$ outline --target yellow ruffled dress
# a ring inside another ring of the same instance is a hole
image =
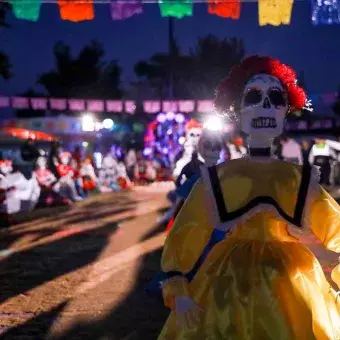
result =
[[[163,272],[171,274],[163,284],[163,294],[165,305],[174,310],[174,297],[188,295],[204,309],[199,323],[195,328],[187,330],[177,327],[175,312],[172,311],[158,339],[213,340],[221,339],[236,340],[285,340],[340,339],[340,305],[336,294],[326,279],[320,264],[311,251],[289,233],[288,227],[295,224],[297,228],[310,228],[328,249],[340,253],[340,210],[338,205],[328,193],[319,185],[313,171],[307,175],[301,166],[280,161],[258,162],[248,159],[239,159],[219,165],[216,171],[228,215],[223,226],[232,227],[233,231],[211,249],[191,281],[183,275],[191,271],[211,237],[213,230],[207,209],[210,203],[206,199],[207,195],[202,180],[197,183],[179,214],[166,241],[161,263]],[[337,266],[332,275],[333,280],[339,278]]]

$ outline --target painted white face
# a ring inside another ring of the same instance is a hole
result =
[[[240,118],[241,128],[243,131],[251,137],[258,137],[274,138],[282,134],[284,125],[285,116],[288,110],[288,104],[285,92],[281,83],[277,78],[266,74],[259,74],[252,77],[245,86],[241,102]]]
[[[198,128],[193,128],[189,130],[187,134],[187,139],[188,143],[194,147],[197,147],[198,145],[198,143],[202,134],[202,130]]]
[[[0,171],[5,175],[10,174],[13,170],[13,168],[11,164],[4,164],[0,166]]]
[[[61,159],[61,163],[64,165],[68,165],[70,160],[71,159],[67,156],[62,156]]]
[[[46,169],[47,165],[47,162],[45,157],[39,157],[37,160],[37,164],[38,168],[42,169]]]

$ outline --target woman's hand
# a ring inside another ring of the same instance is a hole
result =
[[[203,311],[203,308],[196,304],[194,300],[187,296],[179,296],[175,298],[175,310],[174,310],[176,317],[176,321],[178,326],[187,330],[190,329],[195,328],[200,321],[200,318]]]

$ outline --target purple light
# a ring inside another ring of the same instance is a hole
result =
[[[164,154],[168,154],[168,149],[167,148],[163,148],[162,151]]]
[[[175,118],[175,114],[172,112],[168,112],[166,115],[167,120],[174,120]]]
[[[171,135],[172,133],[172,129],[168,129],[167,131],[167,135]]]
[[[185,121],[185,118],[183,114],[177,114],[175,119],[177,123],[181,124],[182,123]]]
[[[158,114],[157,118],[158,122],[162,123],[165,122],[166,118],[165,114],[163,113],[159,113],[161,114]]]
[[[151,154],[152,153],[152,149],[150,148],[145,148],[143,152],[144,156],[147,156]]]

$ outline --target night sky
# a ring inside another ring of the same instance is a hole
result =
[[[146,58],[154,53],[167,50],[167,20],[162,18],[157,4],[144,5],[144,14],[119,22],[114,22],[110,17],[109,4],[95,5],[96,16],[93,21],[74,23],[62,21],[56,4],[44,4],[41,9],[39,22],[35,23],[18,20],[11,14],[9,18],[12,29],[2,29],[0,35],[0,46],[9,55],[14,67],[15,77],[8,82],[0,82],[0,94],[13,95],[25,91],[29,87],[34,86],[37,74],[51,69],[53,65],[52,47],[56,41],[62,40],[71,45],[75,54],[90,40],[95,39],[104,44],[106,51],[106,60],[118,59],[124,70],[123,79],[128,82],[134,79],[133,66],[138,59]],[[335,91],[340,83],[340,26],[313,26],[310,17],[310,1],[295,1],[292,17],[291,25],[276,27],[258,27],[258,3],[243,3],[240,21],[225,19],[207,14],[207,4],[194,4],[194,16],[175,21],[175,34],[181,49],[185,51],[194,46],[199,36],[204,36],[210,33],[222,37],[233,37],[244,38],[247,54],[267,54],[278,58],[294,67],[297,72],[304,70],[308,91],[315,93]]]

